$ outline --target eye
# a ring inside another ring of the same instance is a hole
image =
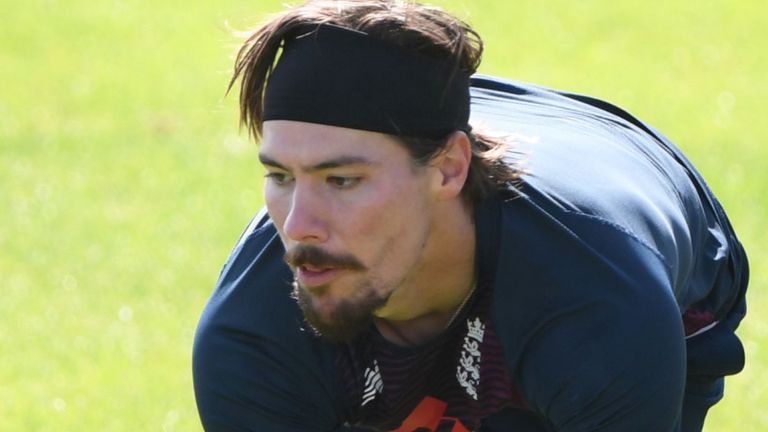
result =
[[[278,186],[282,186],[285,185],[293,179],[290,176],[284,173],[276,172],[270,172],[265,175],[266,179],[271,182]]]
[[[335,176],[327,176],[327,182],[334,187],[338,189],[349,189],[357,185],[361,181],[361,177]]]

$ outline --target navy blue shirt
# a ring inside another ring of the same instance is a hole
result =
[[[301,313],[290,296],[292,276],[282,259],[284,250],[268,215],[259,214],[246,230],[224,268],[197,330],[194,351],[194,374],[197,403],[206,431],[331,431],[365,427],[381,430],[479,431],[623,431],[676,430],[685,414],[686,386],[696,380],[717,378],[741,370],[744,352],[733,332],[745,313],[744,295],[748,277],[746,256],[717,200],[681,152],[659,133],[618,108],[600,100],[477,75],[472,80],[472,125],[506,136],[512,144],[509,160],[527,171],[518,187],[496,194],[476,208],[479,288],[454,324],[435,340],[407,351],[390,345],[372,328],[367,336],[346,345],[333,345],[304,329]]]

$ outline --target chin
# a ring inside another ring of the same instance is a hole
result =
[[[367,332],[373,324],[374,314],[377,310],[384,306],[389,297],[381,298],[370,294],[359,299],[352,300],[327,298],[329,294],[320,297],[311,293],[295,282],[293,295],[304,316],[306,322],[315,334],[338,343],[348,342]]]

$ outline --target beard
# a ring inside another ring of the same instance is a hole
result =
[[[337,343],[349,342],[368,330],[373,322],[375,312],[386,304],[391,293],[384,296],[379,295],[370,280],[362,283],[358,286],[351,298],[341,299],[328,317],[323,317],[313,302],[313,297],[306,288],[301,286],[298,280],[294,280],[292,297],[296,300],[304,316],[306,322],[315,334],[326,338]],[[362,272],[368,270],[361,261],[352,255],[332,254],[312,245],[302,245],[286,252],[284,259],[294,270],[300,266],[307,265],[345,269],[357,272]],[[322,293],[330,290],[329,286],[313,287],[314,292]]]
[[[343,343],[350,342],[366,332],[373,323],[375,312],[386,304],[391,293],[385,296],[379,296],[370,285],[363,285],[358,292],[365,293],[362,297],[354,299],[344,299],[339,302],[328,318],[323,317],[315,306],[311,294],[296,281],[293,282],[293,296],[296,300],[303,314],[306,323],[315,334],[336,343]]]

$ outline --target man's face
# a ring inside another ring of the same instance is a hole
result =
[[[432,201],[429,185],[429,168],[415,166],[405,148],[391,137],[378,133],[293,121],[278,120],[264,122],[260,158],[266,169],[265,199],[268,211],[276,226],[286,250],[286,259],[295,275],[295,295],[308,322],[322,335],[337,341],[349,340],[367,328],[375,315],[386,316],[389,296],[418,272],[430,234]]]

